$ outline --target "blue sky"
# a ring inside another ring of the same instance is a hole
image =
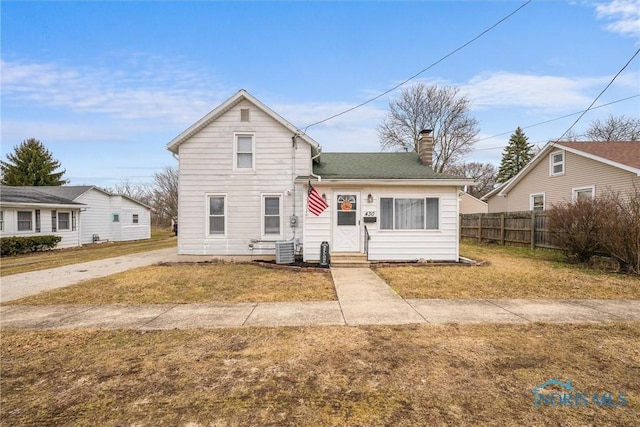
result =
[[[125,180],[135,183],[150,181],[154,172],[177,162],[164,147],[170,140],[237,91],[244,88],[301,129],[384,92],[463,45],[519,7],[526,1],[298,2],[169,2],[15,2],[1,2],[2,158],[23,140],[32,137],[41,140],[65,168],[72,185],[93,184],[108,187]],[[475,42],[421,74],[414,82],[456,86],[472,103],[471,115],[480,122],[479,140],[466,160],[499,164],[504,146],[517,126],[523,127],[530,142],[541,145],[562,135],[578,116],[560,117],[585,110],[640,46],[640,0],[618,1],[533,1]],[[388,109],[388,101],[399,94],[399,89],[344,116],[308,129],[308,134],[321,144],[324,151],[380,151],[376,128]],[[573,130],[582,133],[592,120],[621,115],[640,116],[640,55],[627,67],[595,105],[613,104],[589,111]]]

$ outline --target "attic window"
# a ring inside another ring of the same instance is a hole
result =
[[[550,176],[564,175],[564,151],[557,151],[550,154]]]
[[[243,122],[249,122],[249,111],[251,111],[247,108],[245,109],[241,109],[240,112],[240,121]]]

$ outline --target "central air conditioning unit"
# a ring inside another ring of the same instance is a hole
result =
[[[295,257],[294,250],[295,244],[293,240],[289,241],[283,241],[275,242],[276,256],[276,264],[291,264],[295,262]]]

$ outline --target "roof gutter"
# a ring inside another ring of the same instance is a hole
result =
[[[326,176],[322,183],[350,186],[356,185],[383,186],[396,186],[400,184],[410,186],[456,186],[475,185],[474,180],[446,179],[347,179],[349,178],[341,179],[327,179]],[[302,183],[307,180],[299,178],[295,181]]]

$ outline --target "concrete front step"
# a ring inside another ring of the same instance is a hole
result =
[[[367,259],[367,255],[362,253],[342,252],[335,252],[331,254],[331,267],[364,268],[369,267],[370,263]]]

